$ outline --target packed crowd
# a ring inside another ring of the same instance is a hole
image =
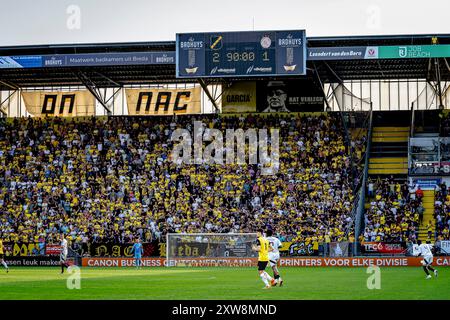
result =
[[[365,215],[365,228],[362,236],[364,241],[391,242],[415,242],[418,236],[419,226],[425,210],[422,204],[423,192],[417,184],[397,181],[392,177],[382,179],[378,178],[375,182],[369,179],[368,186],[368,193],[370,205]]]
[[[441,184],[436,186],[435,193],[435,208],[436,228],[437,240],[450,240],[449,230],[450,228],[450,195],[449,190],[445,182]]]
[[[353,153],[357,162],[362,157],[366,137],[353,141],[349,150],[345,146],[343,129],[339,116],[330,113],[321,116],[277,115],[260,116],[254,115],[228,117],[213,115],[166,117],[116,117],[75,120],[56,118],[19,118],[0,124],[0,231],[4,241],[57,243],[61,232],[77,242],[105,242],[128,243],[139,237],[145,242],[154,239],[164,240],[166,232],[252,232],[262,226],[274,228],[281,240],[322,241],[346,240],[346,231],[352,220],[350,215],[354,198],[352,171],[356,174],[362,170],[362,164],[354,168],[349,155]],[[171,134],[177,127],[192,131],[194,120],[202,121],[207,127],[223,129],[280,128],[280,166],[277,175],[261,175],[261,165],[178,164],[172,161],[173,144]],[[390,204],[379,209],[385,212]],[[386,216],[386,224],[392,222]]]

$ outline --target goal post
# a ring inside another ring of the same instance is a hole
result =
[[[257,252],[251,249],[257,238],[256,233],[168,233],[166,236],[166,266],[251,266],[255,264],[257,257]]]

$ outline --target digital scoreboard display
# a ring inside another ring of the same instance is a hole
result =
[[[176,41],[176,77],[181,78],[214,77],[275,76],[306,75],[306,39],[304,30],[289,30],[287,31],[259,31],[177,34]]]

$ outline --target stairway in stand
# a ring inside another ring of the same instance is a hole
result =
[[[418,239],[424,241],[430,240],[434,241],[435,237],[435,233],[436,223],[434,216],[434,212],[435,192],[434,190],[423,190],[424,194],[422,201],[425,209],[424,213],[423,220],[419,227],[419,232]],[[428,238],[428,232],[427,225],[431,220],[432,224],[432,233],[431,238]]]
[[[395,175],[406,176],[408,173],[408,141],[410,128],[406,126],[404,127],[389,127],[382,126],[373,128],[372,139],[369,162],[369,175]]]

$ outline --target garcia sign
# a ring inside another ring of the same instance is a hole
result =
[[[256,81],[239,81],[233,83],[228,87],[223,90],[222,99],[222,113],[256,112]]]

